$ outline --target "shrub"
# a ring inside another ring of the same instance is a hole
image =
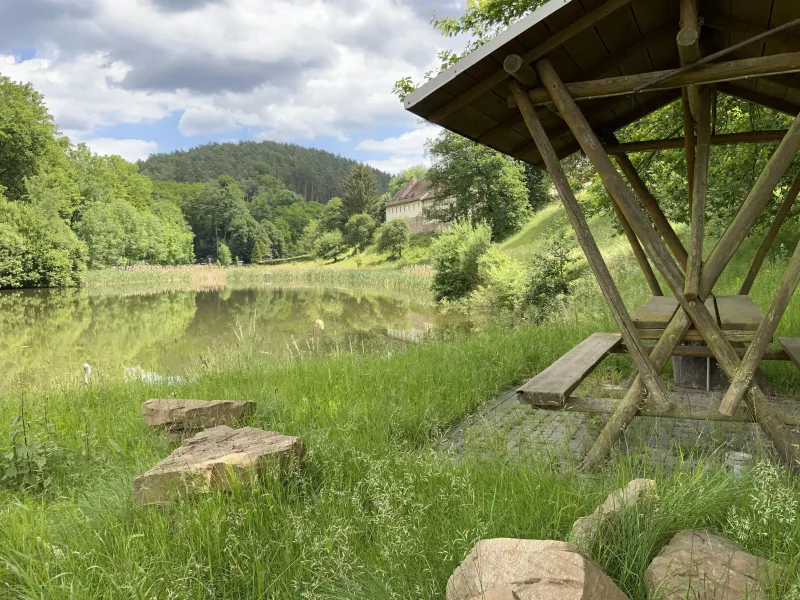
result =
[[[573,265],[576,261],[573,255],[574,243],[571,238],[560,235],[550,239],[543,252],[539,255],[535,255],[528,275],[527,288],[524,298],[524,303],[530,310],[534,319],[538,321],[554,310],[559,303],[571,292],[571,284],[577,277],[577,272]]]
[[[396,219],[387,222],[382,225],[378,231],[377,238],[377,251],[381,253],[389,253],[393,257],[400,257],[409,244],[410,231],[409,222],[405,219]]]
[[[231,252],[228,246],[224,243],[219,243],[218,250],[218,264],[224,267],[228,266],[232,263],[232,259]]]
[[[265,260],[271,258],[270,248],[261,240],[257,240],[254,246],[253,251],[251,257],[251,263],[256,264],[263,264]]]
[[[13,419],[7,447],[0,447],[0,482],[7,487],[43,490],[50,486],[56,464],[64,458],[64,450],[56,443],[54,426],[50,424],[33,421],[27,418],[23,405],[20,414]]]
[[[435,273],[432,285],[432,291],[436,300],[457,300],[464,297],[477,288],[480,283],[478,271],[478,260],[488,249],[491,243],[491,229],[487,224],[481,223],[474,227],[467,221],[458,223],[443,233],[431,249],[431,258]]]
[[[478,278],[480,282],[479,287],[470,294],[470,302],[474,308],[485,311],[502,310],[516,311],[522,307],[525,297],[527,285],[527,276],[524,268],[496,245],[492,245],[478,260]]]
[[[340,231],[329,231],[318,238],[314,245],[314,256],[320,259],[338,261],[338,256],[346,250],[347,246]]]

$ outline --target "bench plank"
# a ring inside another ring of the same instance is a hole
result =
[[[722,330],[740,330],[755,331],[764,319],[764,315],[760,308],[747,296],[741,295],[735,296],[717,296],[717,304],[720,322]]]
[[[518,399],[522,402],[537,406],[562,407],[569,396],[578,386],[611,351],[621,343],[622,335],[612,333],[594,333],[517,390]]]
[[[779,337],[778,340],[783,347],[786,353],[798,368],[800,368],[800,338]]]

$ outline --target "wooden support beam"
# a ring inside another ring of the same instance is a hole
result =
[[[697,90],[699,98],[699,111],[697,124],[698,138],[693,186],[693,200],[691,218],[691,229],[688,264],[687,264],[684,294],[690,301],[698,299],[703,253],[703,244],[705,232],[705,221],[707,186],[710,152],[711,124],[711,88],[706,86]]]
[[[779,99],[728,83],[718,83],[718,90],[730,96],[761,105],[791,116],[796,116],[800,111],[800,106],[788,102],[784,100]]]
[[[698,22],[698,11],[697,0],[680,0],[680,17],[681,29],[676,37],[676,41],[680,62],[683,67],[699,62],[701,58],[699,42],[700,36],[700,26]],[[686,90],[690,111],[695,127],[699,121],[701,112],[699,91],[696,86],[688,86]]]
[[[681,92],[682,96],[682,111],[684,134],[684,139],[685,157],[687,169],[687,181],[688,207],[689,215],[691,215],[693,210],[693,183],[695,174],[696,154],[694,123],[691,113],[689,96],[687,88],[682,88]]]
[[[614,144],[604,144],[604,148],[611,155],[629,154],[668,150],[675,150],[686,147],[686,138],[668,138],[666,139],[644,140],[640,141]],[[788,130],[770,130],[743,132],[730,134],[712,135],[710,139],[710,146],[722,146],[752,143],[772,143],[781,141],[786,134]],[[692,138],[692,145],[696,144],[696,138]]]
[[[752,264],[745,278],[739,291],[739,295],[748,295],[764,261],[783,224],[790,213],[793,206],[800,192],[800,173],[799,171],[781,206],[770,228],[764,238],[756,254]]]
[[[609,0],[557,32],[538,45],[524,53],[522,57],[526,64],[530,64],[561,46],[574,37],[594,26],[617,10],[629,4],[633,0]],[[465,92],[460,94],[432,113],[427,119],[434,123],[439,123],[447,116],[489,91],[508,80],[509,76],[504,70],[500,69]]]
[[[649,189],[628,157],[623,154],[614,157],[617,163],[637,197],[644,207],[675,258],[683,269],[686,269],[688,254],[686,250]],[[614,136],[610,139],[617,140]]]
[[[668,403],[658,374],[649,358],[611,275],[590,230],[549,139],[523,87],[518,82],[511,82],[512,93],[517,97],[520,110],[545,162],[561,198],[578,240],[621,333],[654,404],[662,408],[666,407]]]
[[[616,170],[574,101],[548,60],[542,60],[535,65],[540,79],[598,173],[610,195],[617,198],[620,206],[649,255],[682,306],[672,321],[678,321],[682,315],[686,320],[685,329],[673,343],[666,333],[652,353],[657,353],[663,339],[669,340],[661,347],[666,351],[665,363],[692,321],[711,349],[725,373],[732,379],[741,363],[735,351],[724,335],[716,321],[702,302],[690,301],[682,295],[685,284],[685,278],[657,234],[650,226],[644,213]],[[773,442],[780,455],[791,469],[796,470],[800,465],[797,448],[791,435],[779,415],[758,386],[754,384],[749,390],[748,403],[756,419]],[[625,406],[633,411],[631,417],[637,413],[640,398],[635,398]],[[659,363],[651,353],[652,364]]]
[[[708,346],[679,346],[673,350],[671,356],[702,358],[714,358],[713,354]],[[766,361],[789,361],[792,359],[785,350],[767,350],[762,359]],[[620,354],[627,354],[627,348],[623,343],[611,350],[611,353]],[[740,358],[743,358],[746,352],[746,348],[742,347],[734,347],[735,351]],[[654,350],[655,346],[645,346],[650,351]]]
[[[503,63],[504,69],[507,73],[519,82],[524,88],[532,88],[538,86],[538,77],[534,69],[517,54],[512,54],[507,56]]]
[[[633,230],[614,199],[612,197],[611,202],[613,210],[628,241],[653,296],[664,296],[660,286],[646,255]]]
[[[774,74],[800,72],[800,52],[764,56],[705,65],[694,70],[667,79],[657,85],[653,86],[652,91],[680,88],[689,85],[696,85],[723,82]],[[638,86],[657,79],[670,71],[661,71],[571,83],[565,86],[573,100],[578,100],[631,94]],[[551,102],[547,90],[541,87],[529,91],[529,97],[536,106]]]
[[[755,337],[748,349],[719,407],[720,413],[730,416],[735,413],[741,401],[753,382],[759,364],[767,348],[771,342],[786,309],[800,281],[800,244],[798,244],[794,253],[790,260],[782,281],[763,320],[757,329]]]
[[[723,15],[712,13],[704,16],[704,26],[716,30],[743,36],[746,38],[751,38],[769,31],[763,27],[731,18]],[[800,51],[800,38],[796,33],[784,32],[783,33],[775,34],[773,40],[778,43],[794,51]]]
[[[784,138],[766,165],[748,196],[736,214],[731,224],[713,249],[704,266],[701,279],[700,296],[704,298],[711,293],[714,285],[746,237],[748,232],[765,208],[780,180],[786,172],[800,149],[800,115],[798,115]]]

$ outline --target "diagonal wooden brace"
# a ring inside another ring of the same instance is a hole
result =
[[[524,88],[514,80],[510,85],[524,119],[553,179],[584,253],[606,299],[636,366],[650,395],[653,405],[667,408],[669,404],[660,381],[658,372],[650,359],[627,310],[571,189],[552,145]]]
[[[722,414],[733,415],[739,404],[751,385],[759,364],[776,331],[782,317],[800,281],[800,245],[799,243],[790,261],[781,284],[764,319],[758,327],[753,341],[746,352],[741,365],[732,379],[730,386],[723,399],[719,409]]]
[[[651,228],[643,211],[615,168],[577,105],[571,97],[549,61],[543,60],[536,64],[538,74],[551,98],[601,178],[610,195],[616,199],[623,212],[684,311],[695,325],[728,376],[732,379],[740,363],[738,356],[702,302],[691,301],[683,295],[685,278],[657,233]],[[757,386],[753,384],[748,402],[753,410],[756,418],[773,441],[778,451],[791,468],[798,468],[797,450],[790,433],[777,413]],[[679,338],[673,342],[675,346],[681,342]]]

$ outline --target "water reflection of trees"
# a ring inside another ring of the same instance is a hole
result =
[[[121,377],[123,367],[139,365],[167,374],[180,374],[201,353],[223,352],[241,342],[242,332],[257,339],[259,350],[265,355],[282,354],[298,340],[312,340],[318,352],[365,347],[366,342],[401,343],[387,337],[387,331],[405,331],[428,327],[442,318],[428,304],[375,292],[306,288],[226,289],[220,291],[159,293],[150,295],[90,295],[80,290],[0,292],[0,367],[3,371],[0,386],[7,388],[20,381],[46,385],[68,378],[79,379],[83,362],[89,362],[96,373]],[[317,318],[324,321],[326,330],[320,331],[313,326]]]

